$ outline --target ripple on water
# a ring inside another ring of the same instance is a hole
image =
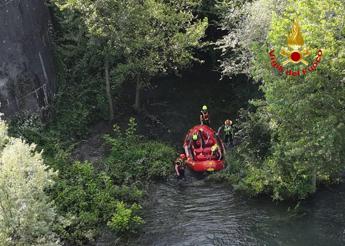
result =
[[[323,191],[315,197],[302,205],[303,212],[301,216],[293,216],[287,212],[287,205],[277,205],[272,202],[246,198],[235,193],[228,187],[210,184],[202,180],[188,180],[184,182],[171,181],[163,184],[158,184],[152,189],[150,206],[146,208],[144,218],[146,222],[143,233],[131,241],[128,245],[189,245],[282,245],[286,246],[329,245],[345,245],[345,216],[343,212],[345,203],[345,186],[341,186],[337,192],[331,191]]]

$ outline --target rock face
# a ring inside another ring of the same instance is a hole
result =
[[[55,92],[56,76],[52,51],[50,43],[51,21],[49,11],[44,0],[0,0],[0,103],[1,101],[0,111],[5,113],[5,117],[10,117],[21,111],[38,112],[43,116],[46,114],[50,100]]]

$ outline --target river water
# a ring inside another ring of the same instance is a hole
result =
[[[282,245],[286,246],[325,245],[345,245],[345,218],[344,214],[345,196],[345,185],[324,189],[319,192],[313,197],[301,203],[298,209],[289,210],[289,204],[275,203],[265,198],[250,198],[232,190],[230,187],[207,182],[205,178],[197,178],[189,174],[186,181],[178,181],[173,178],[166,182],[153,185],[150,191],[150,198],[144,216],[146,223],[142,232],[137,237],[129,240],[128,245],[196,245]]]

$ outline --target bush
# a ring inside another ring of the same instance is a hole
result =
[[[71,165],[66,167],[51,193],[52,196],[58,205],[59,211],[71,220],[71,224],[62,233],[65,240],[70,242],[74,245],[82,245],[87,242],[93,240],[99,233],[102,228],[109,222],[111,218],[118,218],[122,217],[123,211],[120,209],[118,204],[124,201],[129,204],[134,203],[129,209],[132,214],[132,209],[136,211],[140,208],[136,205],[143,193],[134,186],[116,186],[107,174],[103,172],[97,173],[89,162],[82,163],[76,162]],[[140,217],[135,216],[130,222],[117,220],[115,223],[110,223],[110,228],[121,232],[127,228],[133,230],[136,222],[141,223]]]
[[[209,180],[214,181],[223,181],[232,183],[234,188],[246,192],[251,195],[255,195],[264,192],[268,192],[266,189],[267,181],[271,173],[263,167],[263,163],[271,153],[271,140],[273,137],[272,128],[274,124],[270,123],[268,114],[262,110],[262,106],[260,100],[254,103],[259,107],[253,112],[247,111],[242,109],[239,114],[239,118],[237,119],[234,139],[236,144],[236,147],[227,153],[226,158],[228,164],[225,170],[209,177]]]
[[[60,224],[57,232],[62,240],[75,245],[82,245],[95,239],[100,232],[106,226],[118,233],[133,232],[144,222],[139,215],[141,208],[139,204],[143,195],[142,187],[137,186],[137,181],[169,176],[171,169],[171,160],[176,153],[173,149],[161,143],[145,140],[141,137],[136,135],[136,125],[134,119],[130,121],[128,129],[122,134],[116,125],[114,135],[105,137],[111,148],[110,154],[105,161],[108,174],[103,171],[95,170],[92,164],[87,162],[82,163],[71,160],[69,151],[74,145],[69,142],[61,142],[60,130],[50,127],[46,128],[42,125],[36,123],[31,116],[25,118],[25,115],[12,121],[11,132],[16,135],[25,137],[30,142],[37,141],[39,145],[38,149],[44,149],[42,154],[47,165],[59,171],[59,175],[55,180],[54,186],[47,190],[49,197],[55,201],[58,213],[66,219],[66,223]],[[5,138],[1,138],[1,145],[5,144]],[[7,127],[2,130],[7,132]]]
[[[164,144],[153,141],[147,141],[136,134],[136,124],[134,119],[131,119],[127,130],[123,134],[120,130],[118,126],[114,126],[114,134],[105,136],[106,142],[112,147],[109,155],[105,160],[105,170],[100,172],[95,170],[91,163],[86,162],[82,163],[78,162],[71,163],[67,153],[58,146],[54,155],[46,157],[50,164],[60,170],[60,176],[50,193],[58,206],[59,212],[70,220],[70,225],[61,232],[63,239],[75,245],[81,245],[94,239],[99,233],[102,228],[107,225],[111,229],[118,233],[123,233],[129,231],[133,232],[144,222],[139,215],[141,208],[139,204],[144,193],[138,185],[142,181],[168,176],[172,170],[171,161],[174,157],[176,153],[173,149]]]
[[[141,217],[135,215],[136,212],[141,209],[141,206],[135,203],[131,206],[128,209],[124,202],[118,202],[116,206],[116,213],[114,213],[111,219],[108,223],[108,226],[112,229],[116,231],[121,232],[133,231],[138,228],[138,225],[140,225],[144,223],[144,222]]]
[[[172,172],[171,160],[177,155],[174,149],[162,143],[145,140],[141,137],[136,135],[136,124],[134,119],[132,118],[129,122],[128,128],[123,134],[117,125],[114,126],[114,134],[105,136],[106,141],[111,147],[110,155],[106,158],[105,163],[109,174],[114,179],[116,183],[123,183],[128,184],[140,180],[149,180],[166,177]]]
[[[36,113],[32,113],[27,111],[25,111],[15,115],[9,122],[9,134],[12,136],[26,139],[30,143],[34,143],[38,144],[40,140],[41,133],[44,128],[44,126],[40,118],[40,115]]]
[[[55,232],[59,219],[53,204],[45,193],[45,189],[49,188],[53,183],[53,177],[57,174],[44,165],[41,153],[35,152],[35,144],[29,145],[22,140],[17,138],[11,138],[7,136],[7,126],[0,118],[0,217],[0,239],[3,245],[60,245],[59,238]]]

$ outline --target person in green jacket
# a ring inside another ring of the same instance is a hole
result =
[[[224,133],[224,142],[227,147],[232,146],[233,144],[233,134],[232,121],[229,119],[227,119],[221,127],[219,127],[217,134],[219,136],[221,130],[223,129]]]

